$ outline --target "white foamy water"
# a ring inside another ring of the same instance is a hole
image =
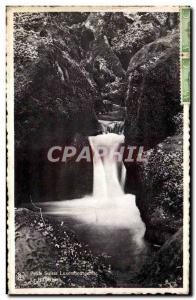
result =
[[[89,137],[89,141],[92,149],[94,153],[93,164],[93,197],[100,201],[104,204],[108,204],[108,202],[114,202],[114,197],[118,197],[123,195],[123,191],[121,183],[121,177],[119,182],[118,173],[118,168],[125,168],[122,162],[118,162],[114,155],[121,154],[117,152],[119,147],[124,141],[124,136],[111,133],[106,135],[101,135]],[[98,150],[101,148],[106,151],[101,155]]]
[[[124,193],[124,185],[126,170],[122,161],[120,162],[113,158],[118,154],[118,150],[124,141],[124,135],[120,135],[112,133],[108,134],[98,135],[89,137],[89,141],[94,154],[93,159],[93,195],[78,199],[54,202],[47,202],[37,205],[41,205],[47,213],[55,215],[66,215],[86,223],[102,226],[125,228],[129,229],[131,232],[136,234],[139,239],[143,237],[145,230],[145,226],[141,219],[140,214],[135,202],[135,196],[133,195]],[[106,153],[99,153],[100,147],[106,149]],[[119,169],[121,171],[119,177]]]
[[[111,133],[89,137],[89,141],[94,154],[93,159],[93,194],[80,199],[40,203],[36,205],[42,207],[42,212],[51,215],[73,231],[76,236],[84,245],[88,245],[94,255],[99,255],[106,254],[108,258],[108,262],[115,272],[117,283],[120,287],[125,285],[129,286],[128,278],[139,271],[148,254],[149,249],[143,238],[145,231],[145,226],[141,219],[140,214],[135,202],[135,196],[130,194],[125,194],[123,188],[126,172],[123,162],[116,161],[113,156],[118,153],[119,147],[124,141],[124,136]],[[96,150],[99,146],[107,148],[107,154],[103,156]]]
[[[99,122],[101,125],[103,132],[106,133],[113,132],[118,134],[122,134],[124,126],[124,121],[113,121],[99,120]]]

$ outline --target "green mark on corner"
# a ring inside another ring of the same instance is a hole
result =
[[[182,47],[181,51],[184,52],[189,52],[190,50],[190,8],[182,8],[181,11],[181,33]]]
[[[182,101],[185,102],[190,102],[190,59],[188,58],[182,58]]]

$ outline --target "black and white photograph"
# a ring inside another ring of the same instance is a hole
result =
[[[15,294],[140,294],[189,294],[189,169],[190,43],[190,7],[172,6],[112,7],[7,6],[7,92],[8,174],[8,294]]]

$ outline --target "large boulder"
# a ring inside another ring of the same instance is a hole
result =
[[[75,133],[79,131],[88,135],[91,127],[95,129],[98,125],[94,111],[94,105],[101,100],[99,93],[97,92],[95,83],[90,79],[88,75],[70,55],[65,44],[66,39],[62,31],[58,36],[56,32],[58,28],[51,24],[50,33],[45,37],[41,37],[38,28],[34,31],[28,31],[24,25],[32,20],[22,15],[16,15],[15,42],[15,102],[16,124],[16,140],[20,143],[23,137],[27,137],[29,132],[34,132],[39,127],[39,135],[44,128],[50,127],[48,131],[52,128],[54,136],[55,132],[55,126],[59,131],[62,127],[66,132]],[[41,22],[49,22],[45,16],[41,16],[44,18]],[[55,38],[52,36],[55,31]],[[95,127],[91,125],[94,122]],[[36,20],[37,24],[40,19]],[[58,130],[58,136],[60,135]]]
[[[127,28],[124,27],[124,31],[117,31],[115,35],[111,41],[111,45],[113,50],[119,58],[121,62],[124,69],[127,70],[130,60],[136,52],[140,50],[143,46],[154,41],[158,38],[166,34],[168,30],[170,30],[175,27],[176,27],[177,23],[177,14],[174,14],[174,17],[172,18],[173,24],[171,20],[171,15],[166,13],[138,13],[134,14],[128,14],[124,15],[126,22]]]
[[[182,288],[183,284],[183,230],[181,227],[176,233],[169,238],[155,255],[150,258],[144,265],[141,270],[139,275],[136,280],[142,287],[157,288],[157,287],[162,288]]]
[[[126,19],[123,13],[121,12],[117,12],[113,13],[109,12],[105,12],[93,13],[95,12],[88,14],[88,17],[84,23],[87,28],[91,29],[94,33],[95,37],[97,37],[101,35],[106,35],[110,44],[111,44],[113,38],[114,38],[119,34],[125,33],[128,28]]]
[[[125,122],[125,141],[127,145],[140,146],[144,147],[146,159],[145,163],[140,163],[126,164],[127,170],[127,174],[126,191],[136,194],[136,200],[143,219],[146,225],[146,238],[153,242],[162,244],[174,233],[182,226],[183,185],[183,170],[182,163],[183,159],[182,144],[182,129],[183,125],[182,114],[182,106],[180,102],[179,60],[179,34],[174,31],[172,33],[144,46],[131,58],[127,72],[128,82],[128,87],[126,100],[127,112],[127,116]],[[144,14],[142,18],[146,17]]]
[[[176,135],[178,136],[169,137],[152,149],[145,152],[144,155],[146,159],[145,163],[129,166],[128,165],[127,187],[127,191],[136,194],[136,202],[141,214],[142,218],[146,225],[146,230],[145,237],[152,242],[162,244],[182,226],[183,218],[183,140],[182,135]]]
[[[127,174],[126,191],[135,194],[137,203],[146,226],[146,238],[153,242],[162,244],[182,226],[183,196],[183,158],[182,135],[183,129],[182,106],[180,102],[179,59],[179,34],[174,31],[172,33],[144,46],[131,58],[127,72],[128,82],[128,87],[126,100],[127,112],[127,116],[125,122],[125,141],[127,145],[138,146],[143,146],[145,151],[146,163],[140,163],[126,164],[127,170]]]
[[[173,117],[182,110],[182,106],[180,103],[179,58],[179,34],[173,33],[146,45],[135,54],[131,59],[127,73],[128,79],[128,87],[126,100],[127,112],[127,117],[125,123],[125,136],[127,144],[136,145],[141,145],[150,148],[157,144],[169,135],[175,134],[176,127]]]

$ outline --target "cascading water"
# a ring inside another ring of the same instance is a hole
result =
[[[94,177],[93,184],[93,197],[97,199],[101,199],[101,201],[105,203],[112,200],[114,197],[118,197],[123,195],[123,188],[122,183],[121,185],[122,180],[119,181],[118,174],[118,168],[123,168],[123,174],[125,174],[125,168],[122,162],[120,164],[115,158],[115,154],[118,154],[118,149],[120,145],[124,142],[124,136],[111,133],[106,135],[101,135],[89,137],[89,141],[92,149],[94,153],[93,166],[93,171],[94,169],[93,176]],[[100,155],[98,151],[99,149],[103,149],[103,153]]]
[[[119,147],[124,141],[124,136],[112,133],[111,133],[88,137],[93,153],[93,195],[80,199],[76,199],[67,201],[51,202],[46,202],[41,205],[47,213],[64,215],[68,214],[84,222],[90,222],[96,224],[96,225],[126,228],[136,232],[136,236],[140,241],[144,235],[145,227],[140,217],[140,214],[135,202],[135,196],[130,194],[125,194],[123,187],[125,179],[125,168],[123,162],[115,159],[115,155],[122,155],[119,151]],[[106,153],[100,153],[100,149],[104,152]]]
[[[100,123],[103,131],[105,133],[112,133],[121,134],[123,133],[124,125],[124,121],[111,121],[103,120],[99,120]]]
[[[94,178],[93,183],[93,193],[92,197],[94,204],[96,215],[96,222],[102,225],[114,226],[136,230],[138,235],[138,241],[143,236],[145,228],[140,216],[139,211],[135,203],[135,195],[124,194],[125,168],[121,158],[117,160],[122,154],[120,153],[119,149],[124,140],[124,135],[120,135],[112,133],[89,137],[89,141],[93,152],[93,174]],[[120,177],[117,175],[120,168]]]
[[[115,277],[118,284],[129,285],[125,278],[129,278],[138,272],[147,256],[148,248],[143,239],[145,230],[145,226],[141,219],[140,214],[135,202],[135,196],[130,194],[125,194],[123,186],[125,177],[125,168],[122,161],[116,161],[115,156],[121,155],[119,148],[124,141],[124,136],[112,133],[88,137],[93,155],[93,194],[80,199],[76,199],[67,201],[49,202],[36,205],[42,207],[46,214],[51,214],[61,222],[72,230],[80,241],[88,246],[95,255],[107,254],[108,261],[115,273]]]

